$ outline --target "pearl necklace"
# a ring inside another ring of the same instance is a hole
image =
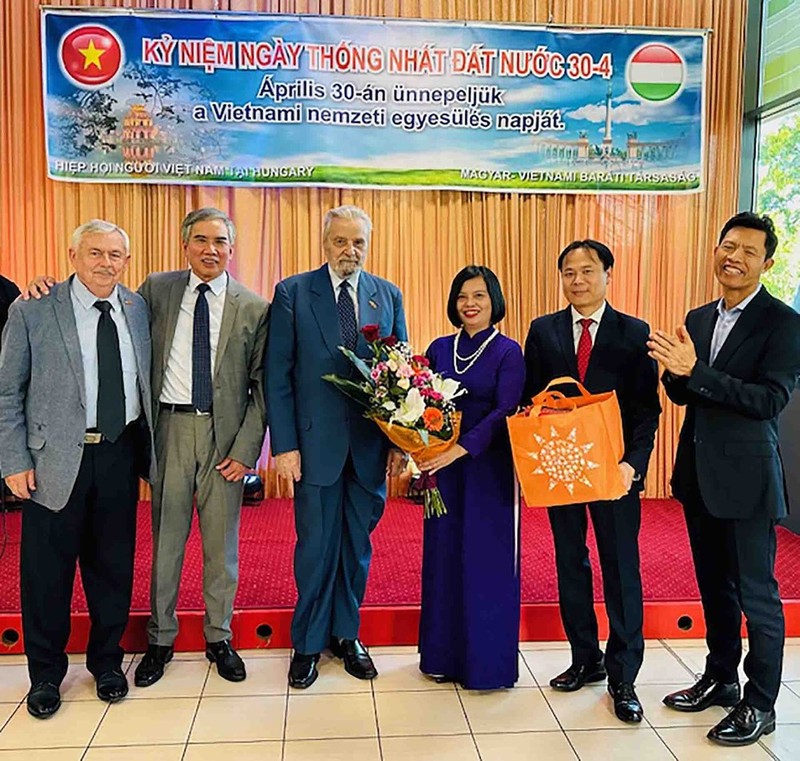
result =
[[[492,332],[481,344],[475,352],[465,357],[458,354],[458,342],[463,329],[459,331],[454,340],[453,349],[453,362],[454,372],[458,375],[463,375],[474,365],[491,341],[500,333],[496,328]],[[458,361],[469,363],[463,369],[458,370]]]

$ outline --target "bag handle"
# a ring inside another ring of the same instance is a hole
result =
[[[574,411],[576,408],[574,401],[570,402],[568,397],[559,391],[543,391],[531,400],[532,404],[524,410],[525,416],[540,416],[544,408],[548,407],[550,402],[558,402],[567,401],[569,405],[569,409],[559,409],[559,411]]]
[[[554,386],[570,384],[576,386],[582,396],[587,397],[591,396],[590,392],[577,380],[568,376],[561,376],[551,380],[538,396],[550,390]]]

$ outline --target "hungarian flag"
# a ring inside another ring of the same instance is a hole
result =
[[[642,99],[650,101],[664,101],[675,95],[683,84],[684,70],[683,62],[675,50],[665,44],[653,43],[642,46],[630,59],[628,74],[629,83],[632,88]]]

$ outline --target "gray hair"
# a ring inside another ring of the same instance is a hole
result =
[[[183,244],[188,244],[191,229],[194,224],[204,221],[218,219],[223,221],[226,226],[230,245],[234,245],[236,234],[236,228],[230,217],[221,210],[211,207],[206,207],[189,212],[184,219],[181,226],[181,236]]]
[[[344,205],[329,210],[324,217],[323,228],[323,240],[327,237],[331,225],[334,219],[343,219],[358,220],[364,223],[368,240],[371,236],[372,224],[371,219],[367,213],[359,207],[354,205]]]
[[[129,237],[126,231],[120,227],[108,221],[99,219],[94,219],[82,224],[75,229],[71,238],[71,247],[76,250],[79,248],[82,239],[85,235],[95,233],[107,234],[116,232],[119,233],[123,240],[126,254],[130,249]]]

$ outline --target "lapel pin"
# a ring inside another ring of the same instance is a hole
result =
[[[379,308],[378,307],[377,303],[373,300],[371,298],[368,302],[371,308],[375,309]]]

